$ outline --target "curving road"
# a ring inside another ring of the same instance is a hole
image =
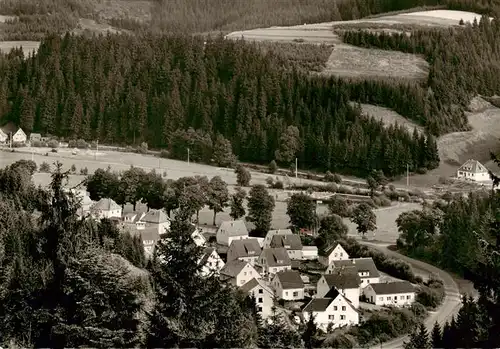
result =
[[[403,260],[410,264],[412,268],[417,275],[428,275],[433,274],[443,280],[445,291],[445,297],[440,307],[435,311],[430,313],[424,322],[430,334],[436,321],[443,326],[446,321],[451,320],[452,316],[456,316],[461,306],[461,298],[458,286],[452,277],[446,272],[434,266],[408,257],[394,251],[388,249],[389,244],[378,244],[361,240],[360,243],[378,250],[389,256]],[[404,342],[408,341],[408,336],[404,336],[381,344],[372,348],[383,348],[390,349],[403,347]]]

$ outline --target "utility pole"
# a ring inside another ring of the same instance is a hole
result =
[[[12,149],[12,132],[10,132],[9,143],[10,149]]]
[[[406,168],[407,166],[407,187],[409,187],[409,164],[407,164]]]
[[[94,157],[96,161],[96,159],[98,150],[98,143],[99,145],[98,141],[99,142],[97,138],[96,145],[96,149]]]
[[[190,162],[190,150],[191,149],[187,148],[187,153],[188,157],[187,155],[187,161],[189,165]]]
[[[297,180],[298,177],[298,160],[296,157],[295,162],[295,176]]]

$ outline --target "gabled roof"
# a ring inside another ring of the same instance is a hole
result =
[[[0,131],[0,136],[7,137],[8,136],[1,128]]]
[[[13,122],[9,122],[5,124],[1,127],[1,128],[4,133],[8,135],[10,133],[14,134],[18,131],[19,127],[14,123]]]
[[[220,274],[225,275],[231,277],[236,277],[245,267],[248,263],[244,261],[238,260],[235,260],[227,262],[220,272]]]
[[[200,260],[200,264],[205,264],[208,260],[212,254],[215,250],[215,248],[211,247],[209,247],[204,249],[202,257]]]
[[[119,205],[113,200],[109,198],[103,198],[93,205],[93,209],[97,210],[106,211],[116,210],[121,209],[121,206]]]
[[[266,291],[272,295],[274,295],[273,291],[266,285],[262,279],[258,279],[254,278],[253,279],[249,281],[239,288],[242,292],[247,293],[254,289],[256,287],[261,287]]]
[[[368,257],[369,258],[356,258],[347,260],[335,261],[331,262],[335,268],[335,269],[343,267],[356,267],[358,273],[363,272],[367,272],[370,274],[367,276],[361,276],[361,278],[370,278],[381,277],[378,271],[372,258]]]
[[[292,289],[303,288],[304,284],[301,277],[300,278],[300,273],[297,271],[282,271],[277,273],[275,277],[277,277],[282,285],[282,289]]]
[[[320,312],[325,311],[328,307],[334,300],[334,298],[314,298],[303,308],[302,312]]]
[[[488,171],[485,166],[480,163],[479,161],[471,159],[468,159],[457,171],[461,171],[473,173],[487,173]]]
[[[231,258],[235,259],[243,257],[258,257],[262,251],[259,243],[257,239],[244,239],[242,240],[233,240],[230,245],[228,251],[228,257],[231,251]]]
[[[241,236],[248,236],[248,231],[244,221],[240,220],[235,220],[237,221],[226,221],[222,222],[217,232],[218,235],[219,233],[220,232],[225,231],[225,233],[228,237]]]
[[[163,210],[149,210],[144,217],[140,220],[148,223],[159,224],[167,222],[170,220],[167,215]]]
[[[337,289],[333,287],[325,294],[324,298],[329,298],[333,299],[337,298],[337,297],[340,293]]]
[[[266,235],[266,240],[271,240],[269,239],[276,235],[292,235],[293,233],[291,229],[280,229],[276,230],[269,230],[267,234]]]
[[[326,282],[329,287],[334,287],[338,289],[353,289],[358,288],[361,283],[360,278],[355,267],[346,267],[339,270],[335,269],[332,274],[325,274],[324,278]]]
[[[324,257],[329,257],[332,252],[339,246],[347,253],[343,247],[340,243],[338,243],[324,250],[320,255]]]
[[[299,236],[295,234],[288,234],[286,235],[274,235],[272,238],[270,246],[272,248],[277,248],[282,247],[287,249],[288,250],[301,250],[302,248],[302,244],[301,240]]]
[[[408,293],[415,292],[415,290],[412,284],[406,281],[400,282],[379,283],[369,284],[373,289],[377,295],[388,294]]]
[[[268,249],[263,249],[262,253],[266,259],[266,262],[269,267],[286,266],[290,265],[291,267],[291,261],[285,248],[270,248]]]
[[[153,241],[153,243],[155,243],[161,239],[160,235],[157,228],[155,227],[147,227],[144,229],[139,230],[134,227],[131,227],[127,230],[131,233],[129,234],[136,236],[140,236],[140,237],[143,242],[146,241]]]

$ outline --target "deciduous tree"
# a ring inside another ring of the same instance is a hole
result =
[[[234,219],[236,220],[240,218],[245,216],[245,214],[244,201],[247,195],[246,192],[240,187],[235,188],[235,193],[231,195],[230,204],[231,211],[230,212],[230,216]]]
[[[305,194],[293,194],[289,200],[287,204],[287,215],[289,216],[291,224],[297,229],[299,230],[303,228],[309,228],[313,227],[316,223],[317,219],[316,210],[316,204],[309,195]]]
[[[371,206],[366,203],[362,203],[355,207],[353,211],[352,217],[350,218],[353,223],[357,224],[358,233],[363,235],[363,238],[369,231],[373,231],[377,228],[376,223],[376,216],[373,212]]]
[[[213,160],[217,166],[228,167],[233,167],[237,161],[236,157],[233,153],[231,142],[219,134],[216,139],[214,146],[213,153]]]
[[[336,195],[328,202],[328,209],[331,214],[338,215],[338,216],[346,218],[350,216],[350,212],[348,203],[347,202],[343,197]]]
[[[249,212],[247,220],[254,223],[257,232],[261,234],[265,234],[271,228],[272,215],[275,205],[274,199],[268,192],[264,185],[255,185],[249,192],[248,206]]]
[[[235,172],[237,176],[237,185],[240,186],[249,186],[251,178],[251,174],[249,170],[244,167],[244,166],[240,164],[236,166]]]
[[[213,220],[213,225],[217,224],[216,223],[216,216],[218,212],[222,212],[227,205],[229,200],[229,194],[228,190],[227,185],[219,176],[214,176],[210,181],[208,195],[207,194],[208,200],[208,204],[210,208],[214,211]]]
[[[333,214],[322,218],[320,222],[320,228],[315,242],[318,247],[318,250],[322,252],[326,251],[329,248],[338,240],[346,237],[348,232],[348,227],[344,223],[341,217],[337,215]]]

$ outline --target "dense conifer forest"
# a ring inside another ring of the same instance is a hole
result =
[[[384,128],[382,123],[361,115],[359,110],[350,106],[350,86],[341,80],[309,77],[284,60],[270,53],[265,56],[253,45],[219,39],[209,40],[188,37],[126,36],[99,37],[88,39],[67,35],[63,38],[51,37],[43,41],[36,56],[23,61],[20,52],[13,52],[2,60],[0,95],[0,112],[6,120],[13,120],[28,132],[39,132],[72,139],[81,138],[116,144],[139,144],[146,141],[150,147],[171,149],[174,156],[185,152],[186,145],[195,140],[205,142],[208,152],[199,160],[210,162],[210,145],[218,134],[231,141],[233,150],[241,161],[268,163],[275,158],[275,153],[287,137],[297,144],[296,149],[279,159],[287,166],[297,155],[301,166],[362,175],[373,169],[382,169],[386,175],[393,176],[404,172],[408,163],[412,169],[436,167],[439,161],[434,137],[408,133],[403,127]],[[290,134],[290,125],[296,126],[299,132]]]

